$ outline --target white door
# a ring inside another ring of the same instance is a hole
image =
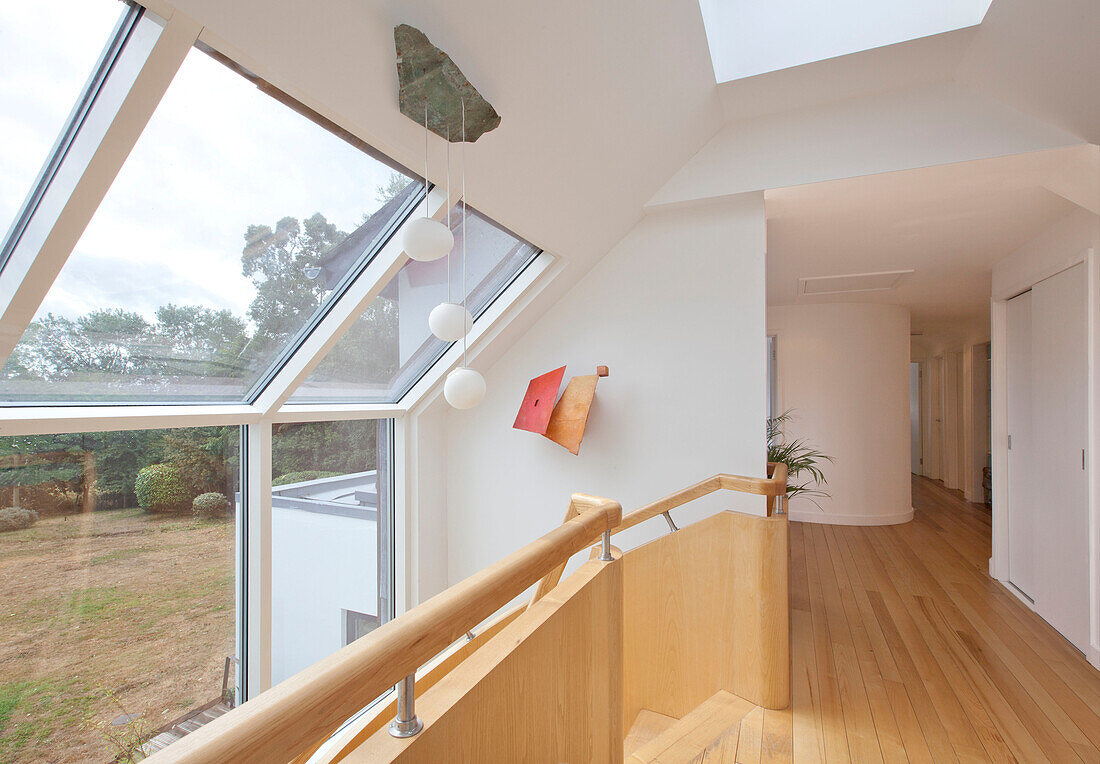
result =
[[[1032,371],[1031,351],[1032,345],[1032,293],[1027,292],[1007,302],[1007,344],[1006,351],[1007,373],[1006,382],[1008,439],[1007,512],[1009,573],[1008,578],[1011,584],[1030,599],[1034,600],[1034,539],[1031,527],[1032,502],[1029,494],[1032,481],[1032,463],[1028,456],[1028,448],[1032,441],[1031,427],[1032,411],[1031,383]]]
[[[911,455],[911,472],[918,475],[922,472],[921,466],[920,409],[920,363],[910,363],[910,401],[911,435],[910,443]]]
[[[946,352],[943,358],[943,396],[942,427],[944,447],[942,477],[945,487],[958,490],[961,486],[961,477],[959,473],[960,453],[962,444],[959,438],[959,407],[961,388],[960,362],[961,354],[954,352]]]
[[[928,376],[930,421],[928,442],[926,446],[926,474],[933,479],[943,479],[943,473],[942,467],[943,461],[943,359],[941,355],[930,359],[926,366]]]
[[[1080,264],[1035,285],[1032,290],[1032,423],[1034,438],[1031,498],[1035,507],[1032,526],[1035,540],[1035,610],[1065,637],[1085,652],[1089,641],[1088,486],[1085,456],[1087,441],[1087,301],[1085,264]]]

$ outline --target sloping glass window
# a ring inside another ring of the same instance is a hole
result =
[[[47,2],[0,2],[0,108],[0,232],[8,229],[28,193],[35,185],[36,178],[70,115],[99,59],[102,51],[122,13],[129,10],[115,0],[51,0]]]
[[[288,106],[286,96],[273,97],[237,72],[196,47],[189,54],[120,173],[0,375],[0,401],[37,403],[241,401],[300,340],[341,281],[365,263],[422,194],[422,185],[301,113],[305,107]]]
[[[339,402],[397,402],[444,353],[451,344],[435,338],[428,328],[428,315],[441,301],[461,302],[463,291],[461,210],[457,204],[447,220],[457,242],[449,258],[428,262],[408,261],[289,399],[294,403]],[[466,284],[469,310],[476,320],[536,255],[540,250],[470,208],[466,224],[467,248]],[[451,274],[450,293],[448,297],[448,266]]]

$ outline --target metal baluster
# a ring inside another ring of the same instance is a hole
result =
[[[671,532],[675,532],[679,530],[679,529],[672,519],[669,510],[662,513],[668,525]]]
[[[613,561],[613,557],[611,553],[611,533],[609,529],[603,532],[601,553],[598,559],[601,561]]]
[[[408,738],[417,734],[423,729],[423,723],[417,716],[415,712],[415,674],[410,674],[399,682],[397,688],[397,716],[390,724],[388,730],[390,735],[397,738]]]

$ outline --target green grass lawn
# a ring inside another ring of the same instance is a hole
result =
[[[118,510],[41,520],[30,529],[0,534],[0,762],[110,762],[116,757],[117,743],[153,730],[191,708],[219,696],[224,659],[234,653],[234,530],[232,521],[198,521],[188,517],[154,517],[137,510]],[[126,713],[138,717],[132,724],[115,726],[110,723]]]

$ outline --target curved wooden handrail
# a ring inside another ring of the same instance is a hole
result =
[[[623,517],[618,525],[610,531],[614,534],[709,494],[719,490],[728,490],[759,495],[768,496],[767,513],[770,517],[774,512],[777,497],[786,495],[787,489],[788,467],[785,463],[768,462],[767,466],[768,478],[754,478],[724,474],[719,474],[646,505]],[[565,569],[564,562],[548,573],[538,584],[528,606],[532,606],[547,593],[557,586]],[[563,521],[568,522],[588,511],[593,497],[575,494]]]
[[[622,510],[618,502],[576,494],[572,500],[587,510],[512,554],[473,575],[189,735],[147,760],[156,764],[177,762],[221,764],[225,762],[287,762],[332,733],[347,719],[529,587],[620,523]]]
[[[774,497],[786,495],[788,469],[786,464],[769,462],[768,467],[769,478],[755,478],[725,474],[716,475],[644,506],[624,516],[618,526],[612,532],[617,533],[704,496],[719,490],[727,490],[769,497],[768,506],[768,515],[774,512]]]

